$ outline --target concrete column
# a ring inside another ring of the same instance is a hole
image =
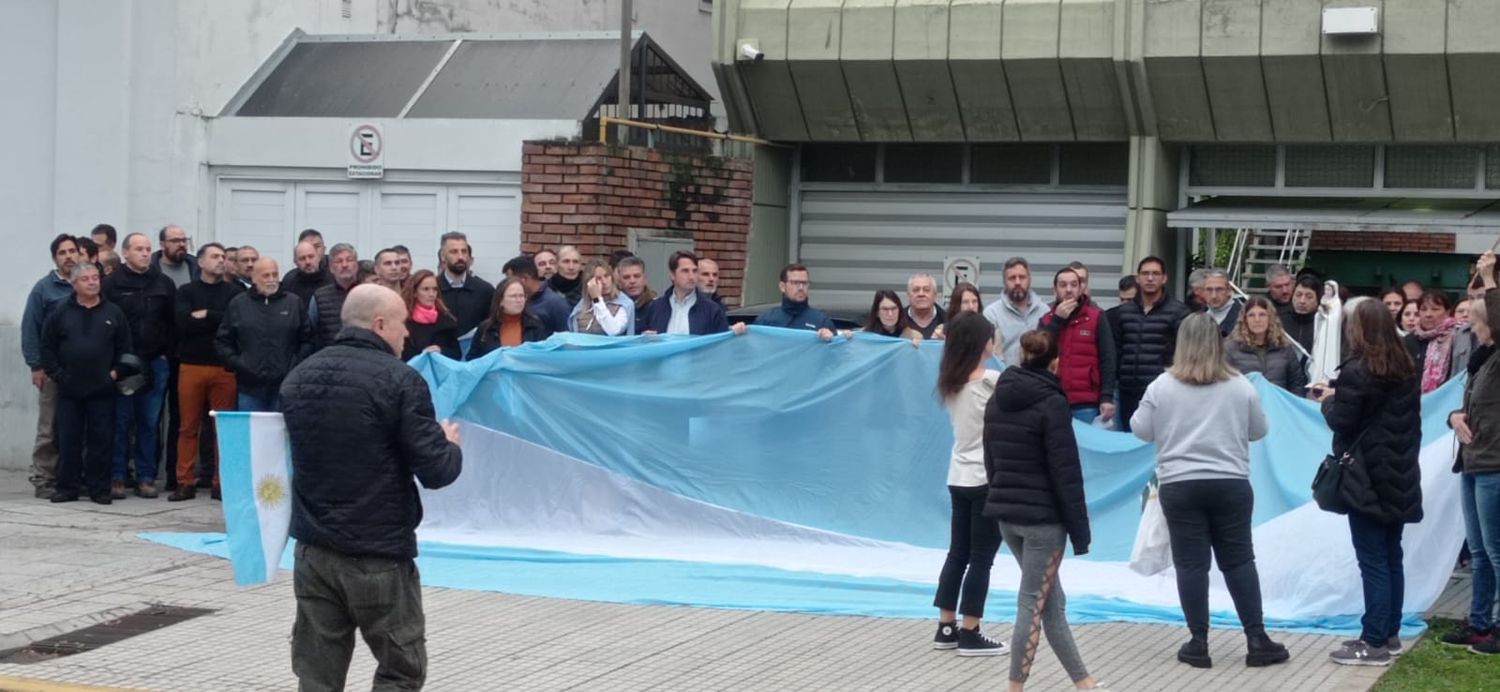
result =
[[[1175,233],[1166,227],[1166,214],[1178,208],[1179,188],[1179,151],[1177,147],[1163,143],[1159,136],[1131,136],[1130,167],[1125,249],[1122,273],[1133,274],[1137,262],[1144,257],[1155,255],[1166,258],[1170,270],[1182,249]]]

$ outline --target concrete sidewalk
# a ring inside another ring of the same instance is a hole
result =
[[[1004,685],[1010,658],[964,659],[930,649],[932,621],[608,604],[435,588],[425,589],[431,690],[839,689],[974,689]],[[287,649],[294,611],[290,574],[256,588],[235,587],[226,561],[151,544],[134,537],[138,531],[222,531],[219,505],[203,496],[186,504],[133,498],[104,507],[85,502],[54,505],[32,498],[23,473],[0,472],[0,650],[10,649],[156,604],[210,608],[214,613],[78,654],[30,664],[0,664],[0,689],[46,689],[35,681],[154,690],[295,690]],[[1325,660],[1341,638],[1300,634],[1277,635],[1294,653],[1289,665],[1247,670],[1241,635],[1216,629],[1211,639],[1217,667],[1201,671],[1176,663],[1174,655],[1185,631],[1171,626],[1113,623],[1074,627],[1089,670],[1112,690],[1210,690],[1351,691],[1368,689],[1384,669],[1340,667]],[[1028,689],[1072,689],[1044,640]],[[361,642],[350,675],[350,690],[367,687],[375,664]],[[989,633],[1008,640],[1010,626],[996,623]]]

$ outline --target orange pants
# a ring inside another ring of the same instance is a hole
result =
[[[236,382],[233,373],[220,366],[209,366],[184,363],[180,365],[178,385],[180,419],[178,437],[177,476],[179,487],[192,486],[196,483],[195,464],[200,448],[200,431],[203,427],[205,410],[234,410],[236,403]],[[219,487],[219,473],[215,463],[214,487]]]

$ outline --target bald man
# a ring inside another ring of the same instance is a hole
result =
[[[398,358],[407,336],[405,304],[397,293],[381,286],[366,283],[350,290],[340,314],[344,326],[332,344],[315,353],[289,375],[281,389],[281,407],[289,436],[293,470],[291,535],[297,539],[294,577],[297,611],[292,638],[292,666],[302,689],[344,690],[357,628],[379,664],[374,678],[382,689],[421,689],[427,670],[424,619],[417,566],[416,528],[423,513],[415,480],[428,489],[444,488],[458,478],[463,465],[459,433],[454,423],[437,421],[426,380]]]
[[[279,268],[274,258],[260,257],[252,267],[252,288],[230,300],[215,338],[215,348],[228,369],[235,373],[237,408],[242,411],[277,411],[277,393],[282,381],[291,370],[313,350],[314,328],[302,299],[282,289]]]
[[[318,289],[332,282],[332,277],[323,261],[323,253],[320,244],[309,239],[297,243],[294,253],[295,268],[285,274],[281,281],[283,289],[300,297],[304,303],[309,303]]]

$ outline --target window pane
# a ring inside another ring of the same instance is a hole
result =
[[[962,181],[963,144],[891,144],[886,147],[884,167],[884,182],[903,183],[958,183]]]
[[[1285,185],[1289,187],[1314,187],[1361,188],[1373,186],[1375,148],[1371,146],[1349,146],[1298,145],[1285,147]]]
[[[1486,187],[1490,189],[1500,189],[1500,145],[1490,145],[1486,147]]]
[[[1384,186],[1390,188],[1465,189],[1475,188],[1478,148],[1463,146],[1391,146],[1386,148]]]
[[[1272,187],[1275,183],[1276,153],[1274,146],[1252,145],[1215,145],[1193,147],[1191,154],[1190,171],[1190,185],[1213,187]]]
[[[802,180],[810,182],[874,182],[876,167],[876,146],[866,144],[815,144],[802,147]]]
[[[971,147],[971,169],[970,182],[975,183],[1002,184],[1032,184],[1045,185],[1051,183],[1052,153],[1053,149],[1051,144],[979,144]]]
[[[1059,157],[1059,180],[1062,185],[1127,185],[1129,168],[1129,143],[1109,143],[1105,144],[1066,144],[1061,146]]]

